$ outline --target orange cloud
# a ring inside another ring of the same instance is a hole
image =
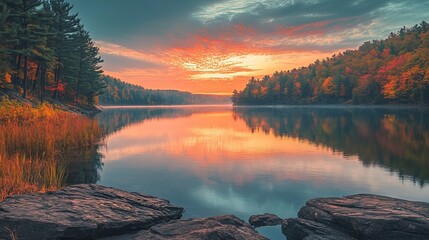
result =
[[[161,61],[162,60],[155,55],[151,54],[150,54],[132,49],[116,44],[106,42],[102,41],[95,41],[96,44],[102,54],[107,54],[120,56],[137,60],[157,63]]]
[[[248,79],[253,76],[258,77],[271,74],[275,71],[286,70],[307,65],[315,60],[329,56],[334,52],[315,51],[301,47],[298,49],[277,47],[291,41],[298,46],[300,41],[305,44],[324,41],[330,43],[339,37],[337,35],[321,41],[319,34],[323,34],[328,26],[345,20],[319,22],[292,27],[277,27],[274,33],[263,33],[251,27],[241,24],[217,28],[215,32],[208,29],[202,29],[188,36],[185,41],[179,41],[168,46],[154,46],[153,49],[158,49],[156,53],[135,50],[120,45],[104,42],[97,42],[102,54],[107,54],[121,56],[139,61],[152,63],[163,66],[159,68],[125,68],[119,71],[110,71],[105,68],[105,73],[123,80],[149,88],[164,89],[175,89],[199,93],[230,93],[235,89],[240,89],[244,87]],[[302,32],[308,32],[313,30],[312,34],[302,35]],[[213,84],[217,81],[221,84]]]

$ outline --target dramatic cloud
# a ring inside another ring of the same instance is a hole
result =
[[[324,58],[344,50],[358,47],[362,42],[386,37],[391,31],[396,31],[403,26],[411,26],[429,18],[429,0],[418,1],[404,0],[358,0],[354,1],[340,0],[161,0],[154,1],[118,0],[71,0],[85,25],[92,35],[100,49],[105,62],[103,66],[106,73],[122,79],[148,88],[177,89],[202,93],[231,93],[233,89],[242,89],[251,76],[260,77],[278,70],[285,70],[307,65],[317,59]]]

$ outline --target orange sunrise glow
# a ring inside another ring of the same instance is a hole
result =
[[[83,21],[89,23],[88,27],[93,32],[95,41],[104,60],[103,69],[105,74],[118,78],[124,81],[152,89],[174,89],[196,93],[231,95],[233,90],[243,89],[251,77],[260,78],[278,71],[286,71],[308,65],[318,59],[324,59],[347,49],[356,49],[362,42],[385,36],[399,27],[393,23],[400,20],[388,18],[405,7],[400,3],[385,6],[379,3],[365,3],[358,9],[346,3],[293,1],[251,1],[247,0],[217,1],[210,3],[190,4],[178,7],[168,15],[169,9],[154,16],[149,9],[158,7],[156,3],[143,2],[133,9],[128,9],[128,14],[118,13],[124,22],[114,22],[108,19],[108,12],[93,14],[90,10],[98,6],[93,2],[84,3],[72,0]],[[121,32],[113,35],[101,21],[110,22],[110,28]],[[406,21],[412,23],[416,21],[406,18],[401,21],[402,26]],[[282,15],[275,13],[277,9],[289,12]],[[140,11],[147,11],[147,16]],[[412,11],[422,11],[417,8]],[[297,10],[292,12],[289,8]],[[128,18],[128,26],[125,22]]]
[[[0,0],[0,239],[40,240],[57,239],[226,239],[230,240],[307,239],[429,239],[429,0],[61,0]]]

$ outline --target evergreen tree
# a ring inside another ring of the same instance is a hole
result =
[[[0,2],[0,87],[4,87],[6,79],[6,73],[8,69],[9,65],[9,59],[7,46],[6,41],[7,37],[6,26],[6,21],[8,17],[9,13],[6,3],[2,2]]]
[[[0,5],[0,88],[13,88],[17,91],[22,92],[22,96],[26,98],[28,94],[38,97],[43,102],[49,90],[54,99],[77,104],[81,101],[90,107],[97,103],[97,96],[103,92],[104,84],[101,78],[102,71],[100,65],[102,61],[99,55],[99,50],[91,39],[89,34],[80,23],[77,14],[70,14],[72,6],[63,0],[52,0],[48,1],[36,0],[1,0]]]
[[[22,0],[4,0],[2,3],[6,13],[3,17],[3,22],[1,31],[2,39],[1,43],[2,47],[2,55],[4,59],[5,63],[2,68],[6,73],[4,74],[10,74],[10,82],[14,85],[15,89],[19,89],[20,82],[19,72],[21,64],[21,56],[18,51],[20,49],[20,45],[18,37],[18,29],[20,28],[20,24],[21,20],[19,16],[19,7],[22,3]]]
[[[22,0],[20,4],[17,4],[16,12],[12,16],[19,19],[21,24],[17,24],[17,38],[19,49],[16,51],[19,57],[23,59],[23,77],[22,81],[23,97],[25,98],[27,97],[28,85],[29,80],[28,77],[30,59],[39,57],[40,54],[37,52],[38,45],[43,44],[43,40],[44,38],[41,31],[43,31],[40,26],[37,11],[37,7],[41,6],[42,2],[39,0]]]
[[[77,75],[73,84],[76,94],[75,99],[77,105],[82,94],[85,98],[86,102],[91,105],[96,102],[96,97],[102,93],[101,89],[105,88],[105,85],[101,78],[102,71],[100,65],[99,65],[102,61],[99,55],[99,50],[91,39],[89,33],[85,31],[82,25],[79,25],[77,34],[74,35],[75,39],[74,43],[77,43],[77,57],[78,67],[76,71]]]
[[[38,15],[39,24],[40,28],[40,34],[43,40],[36,48],[37,52],[39,53],[35,59],[35,61],[37,64],[36,76],[34,80],[32,90],[35,91],[37,83],[39,84],[39,97],[41,102],[43,102],[45,97],[46,85],[47,78],[48,72],[52,70],[56,62],[55,50],[51,47],[56,35],[53,29],[53,21],[54,17],[48,2],[43,2],[43,8],[39,10]]]
[[[66,82],[73,78],[74,71],[76,70],[75,52],[74,54],[75,46],[73,40],[70,36],[78,31],[79,21],[76,14],[71,14],[72,5],[71,5],[63,0],[51,0],[50,3],[54,19],[53,30],[56,34],[54,43],[54,47],[57,61],[54,72],[54,78],[55,86],[54,99],[59,100],[59,95],[61,80]]]

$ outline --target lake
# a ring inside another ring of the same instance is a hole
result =
[[[96,117],[107,130],[107,137],[103,146],[86,154],[87,160],[70,167],[69,183],[95,183],[156,196],[170,200],[174,204],[186,208],[185,218],[202,217],[225,214],[234,214],[247,221],[250,215],[268,212],[276,214],[283,218],[294,217],[307,200],[318,197],[341,196],[360,193],[372,193],[412,200],[429,201],[429,109],[414,107],[352,107],[348,106],[310,107],[243,107],[221,106],[179,106],[175,107],[109,107]],[[271,239],[284,239],[279,227],[257,229]]]

